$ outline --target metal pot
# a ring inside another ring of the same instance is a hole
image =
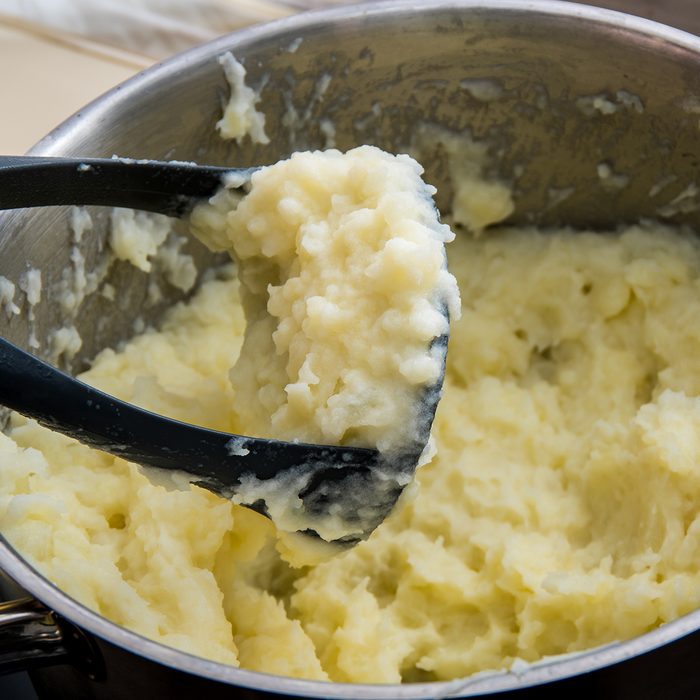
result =
[[[319,120],[332,119],[340,149],[370,141],[389,150],[405,149],[418,122],[429,121],[489,143],[493,174],[513,183],[517,207],[511,221],[608,227],[642,217],[665,218],[700,226],[700,200],[693,184],[698,173],[698,122],[700,111],[700,38],[641,19],[569,3],[516,0],[453,1],[437,3],[379,3],[308,14],[239,32],[175,57],[147,71],[95,101],[40,142],[34,154],[169,158],[238,166],[271,162],[298,148],[322,147],[326,142]],[[452,682],[377,686],[328,684],[275,677],[214,663],[156,644],[112,623],[75,602],[42,577],[5,542],[0,542],[0,566],[28,595],[0,607],[0,670],[30,669],[38,692],[51,698],[256,697],[270,694],[341,698],[397,698],[464,697],[509,691],[521,697],[555,698],[567,691],[587,691],[600,698],[694,697],[700,693],[700,677],[694,672],[700,648],[700,610],[637,638],[565,658],[547,660],[518,672],[488,673]],[[0,273],[16,283],[28,266],[41,269],[47,293],[30,320],[26,314],[3,322],[3,334],[24,347],[35,332],[42,354],[50,354],[50,332],[65,322],[52,289],[70,259],[68,211],[55,209],[6,213],[0,216]],[[85,341],[80,354],[65,366],[78,371],[97,350],[132,335],[135,308],[147,322],[162,313],[163,305],[147,306],[147,277],[129,265],[115,265],[109,278],[117,291],[117,304],[95,295],[86,300],[73,320]],[[261,87],[270,145],[238,147],[220,140],[214,129],[227,88],[217,57],[229,49],[246,64],[249,85]],[[104,212],[95,211],[96,228],[81,244],[89,265],[99,259],[108,229]],[[449,201],[452,183],[439,153],[425,161],[428,178],[438,186],[443,206]],[[498,99],[480,100],[463,80],[497,80]],[[600,176],[600,164],[627,177],[626,187],[611,187]],[[203,270],[213,259],[194,241],[190,248]],[[331,76],[325,93],[319,87],[323,75]]]

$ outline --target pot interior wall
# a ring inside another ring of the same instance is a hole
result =
[[[699,57],[686,47],[583,19],[510,10],[446,9],[388,11],[380,6],[351,21],[279,33],[263,28],[212,48],[198,50],[134,83],[124,86],[43,141],[35,152],[49,154],[169,158],[238,166],[272,162],[297,149],[325,147],[324,119],[333,125],[337,147],[345,149],[367,142],[395,151],[405,151],[420,123],[435,123],[485,142],[489,149],[488,173],[512,184],[517,208],[511,221],[607,227],[644,217],[659,218],[662,207],[681,196],[671,220],[698,224],[700,204],[694,185],[698,164],[696,148],[700,103]],[[42,271],[44,293],[35,310],[35,330],[43,355],[50,355],[50,332],[63,325],[74,324],[84,340],[80,352],[64,365],[78,371],[101,348],[133,335],[136,318],[150,324],[182,293],[163,281],[161,302],[148,301],[148,276],[127,263],[115,263],[106,281],[117,290],[113,302],[98,294],[88,297],[75,317],[66,318],[57,290],[71,253],[69,212],[61,208],[3,213],[0,223],[0,273],[16,284],[29,266]],[[229,91],[216,57],[230,47],[248,70],[247,82],[261,91],[260,109],[267,115],[268,146],[224,142],[214,129]],[[104,257],[109,228],[107,212],[94,210],[95,226],[80,245],[90,270]],[[421,154],[429,179],[438,187],[441,210],[448,209],[452,187],[443,150]],[[5,323],[4,334],[25,347],[32,331],[27,313]],[[617,189],[598,177],[601,163],[629,180]],[[196,242],[186,244],[202,271],[214,258]],[[496,86],[497,97],[474,96],[474,80]],[[651,197],[659,183],[667,185]]]

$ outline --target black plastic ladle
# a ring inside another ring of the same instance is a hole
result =
[[[56,205],[98,205],[138,209],[180,218],[189,213],[198,202],[213,195],[222,186],[224,176],[234,174],[240,178],[242,188],[257,168],[235,169],[173,161],[167,162],[121,158],[101,159],[80,159],[56,157],[0,156],[0,209],[9,209]]]
[[[381,459],[377,451],[371,449],[298,443],[246,437],[212,430],[174,420],[127,403],[100,391],[61,371],[0,337],[0,403],[86,445],[144,466],[185,472],[194,483],[228,499],[235,494],[242,478],[268,479],[301,469],[311,477],[301,496],[311,520],[316,517],[323,517],[325,508],[332,507],[325,492],[328,481],[336,482],[339,489],[343,480],[368,480]],[[265,503],[256,502],[243,504],[267,515]],[[351,524],[357,516],[354,512],[341,514]],[[386,503],[387,513],[393,505]]]
[[[185,472],[192,482],[227,498],[237,493],[243,479],[254,477],[261,480],[298,473],[307,477],[298,495],[308,516],[309,532],[314,535],[313,522],[326,516],[342,521],[354,535],[338,538],[348,544],[368,536],[393,508],[407,478],[387,479],[386,474],[402,477],[414,470],[428,437],[440,393],[441,382],[423,392],[420,425],[416,425],[415,438],[402,454],[393,454],[388,468],[383,456],[373,449],[308,444],[253,438],[214,431],[154,414],[99,391],[62,372],[5,340],[0,338],[0,403],[84,444],[141,465]],[[102,205],[134,208],[180,217],[188,214],[199,200],[210,197],[222,186],[224,177],[234,175],[242,190],[256,168],[234,169],[173,162],[121,159],[82,159],[0,156],[0,209],[55,205]],[[269,516],[267,503],[262,499],[242,504]],[[433,342],[446,354],[447,337],[442,337]]]

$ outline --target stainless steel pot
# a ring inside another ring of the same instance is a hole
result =
[[[31,151],[36,154],[170,158],[239,166],[273,161],[295,149],[325,145],[320,119],[332,119],[340,149],[369,141],[390,150],[403,150],[418,122],[435,122],[455,131],[467,130],[490,145],[493,174],[513,183],[517,207],[511,221],[608,227],[643,217],[666,218],[700,227],[700,197],[694,184],[698,176],[700,100],[700,38],[640,19],[569,3],[516,0],[380,3],[308,14],[236,33],[168,60],[101,97],[49,135]],[[700,693],[700,676],[694,672],[700,650],[700,610],[635,639],[565,658],[547,660],[519,672],[489,673],[453,682],[379,686],[328,684],[275,677],[211,662],[159,645],[117,626],[75,602],[42,577],[3,541],[0,545],[0,566],[28,595],[0,607],[0,669],[30,668],[37,688],[51,698],[254,697],[271,694],[340,698],[399,698],[464,697],[508,691],[522,697],[559,697],[565,691],[587,691],[599,698],[695,697]],[[50,331],[64,322],[53,290],[69,260],[68,212],[60,209],[6,213],[0,216],[0,273],[16,283],[28,266],[41,269],[47,291],[32,320],[25,315],[2,321],[4,335],[24,346],[35,332],[44,354],[50,353]],[[163,305],[147,306],[147,277],[132,267],[116,265],[109,279],[117,290],[117,304],[96,295],[87,299],[74,321],[86,342],[69,367],[76,371],[99,349],[131,335],[136,312],[147,322],[161,314]],[[213,130],[227,89],[217,57],[229,49],[246,64],[249,84],[260,87],[271,143],[265,147],[224,143]],[[427,176],[439,187],[442,205],[448,204],[452,183],[439,152],[427,156]],[[99,259],[108,229],[104,212],[95,211],[96,228],[81,244],[89,263]],[[496,80],[498,99],[480,100],[463,80]],[[613,187],[600,176],[600,165],[628,178],[624,187]],[[190,244],[202,269],[213,261],[203,248]]]

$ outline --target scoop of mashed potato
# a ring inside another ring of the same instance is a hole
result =
[[[245,473],[236,491],[236,503],[262,503],[279,529],[291,532],[312,529],[327,541],[366,537],[382,520],[410,479],[429,440],[430,429],[443,378],[449,317],[459,314],[459,295],[455,278],[447,270],[444,244],[455,238],[449,226],[440,223],[432,197],[436,189],[421,181],[422,167],[407,155],[391,155],[375,147],[365,146],[348,151],[302,152],[253,173],[247,195],[226,189],[194,210],[191,221],[196,234],[212,248],[228,250],[237,262],[247,325],[241,353],[231,372],[235,410],[250,435],[313,443],[378,448],[383,457],[368,480],[357,474],[347,476],[323,502],[333,502],[320,513],[299,496],[324,465],[304,465],[264,480]],[[232,185],[238,185],[240,176],[234,172]]]
[[[443,351],[432,342],[449,332],[448,307],[454,317],[459,313],[459,295],[455,279],[446,268],[444,244],[455,237],[448,226],[440,223],[431,195],[436,191],[421,180],[422,167],[407,155],[392,155],[368,145],[348,151],[303,152],[253,173],[250,191],[241,201],[227,190],[193,212],[192,223],[197,236],[213,248],[228,250],[238,263],[247,327],[240,357],[230,375],[235,390],[234,409],[254,435],[325,444],[355,444],[392,452],[412,443],[422,418],[420,397],[427,387],[441,382],[444,362]]]
[[[444,394],[434,424],[438,455],[417,473],[417,488],[365,542],[321,564],[294,569],[280,556],[275,528],[268,519],[193,487],[187,492],[169,491],[148,481],[134,465],[91,450],[16,416],[9,437],[0,437],[0,528],[18,550],[70,595],[118,623],[165,644],[244,668],[303,678],[382,683],[450,679],[629,638],[695,609],[700,601],[700,242],[690,231],[649,224],[607,233],[501,228],[478,237],[459,234],[448,255],[462,292],[462,318],[453,326]],[[145,332],[118,351],[105,349],[82,379],[105,390],[176,418],[245,434],[246,414],[231,410],[236,398],[227,373],[240,352],[245,327],[238,280],[230,273],[205,284],[189,303],[172,308],[159,330]]]

